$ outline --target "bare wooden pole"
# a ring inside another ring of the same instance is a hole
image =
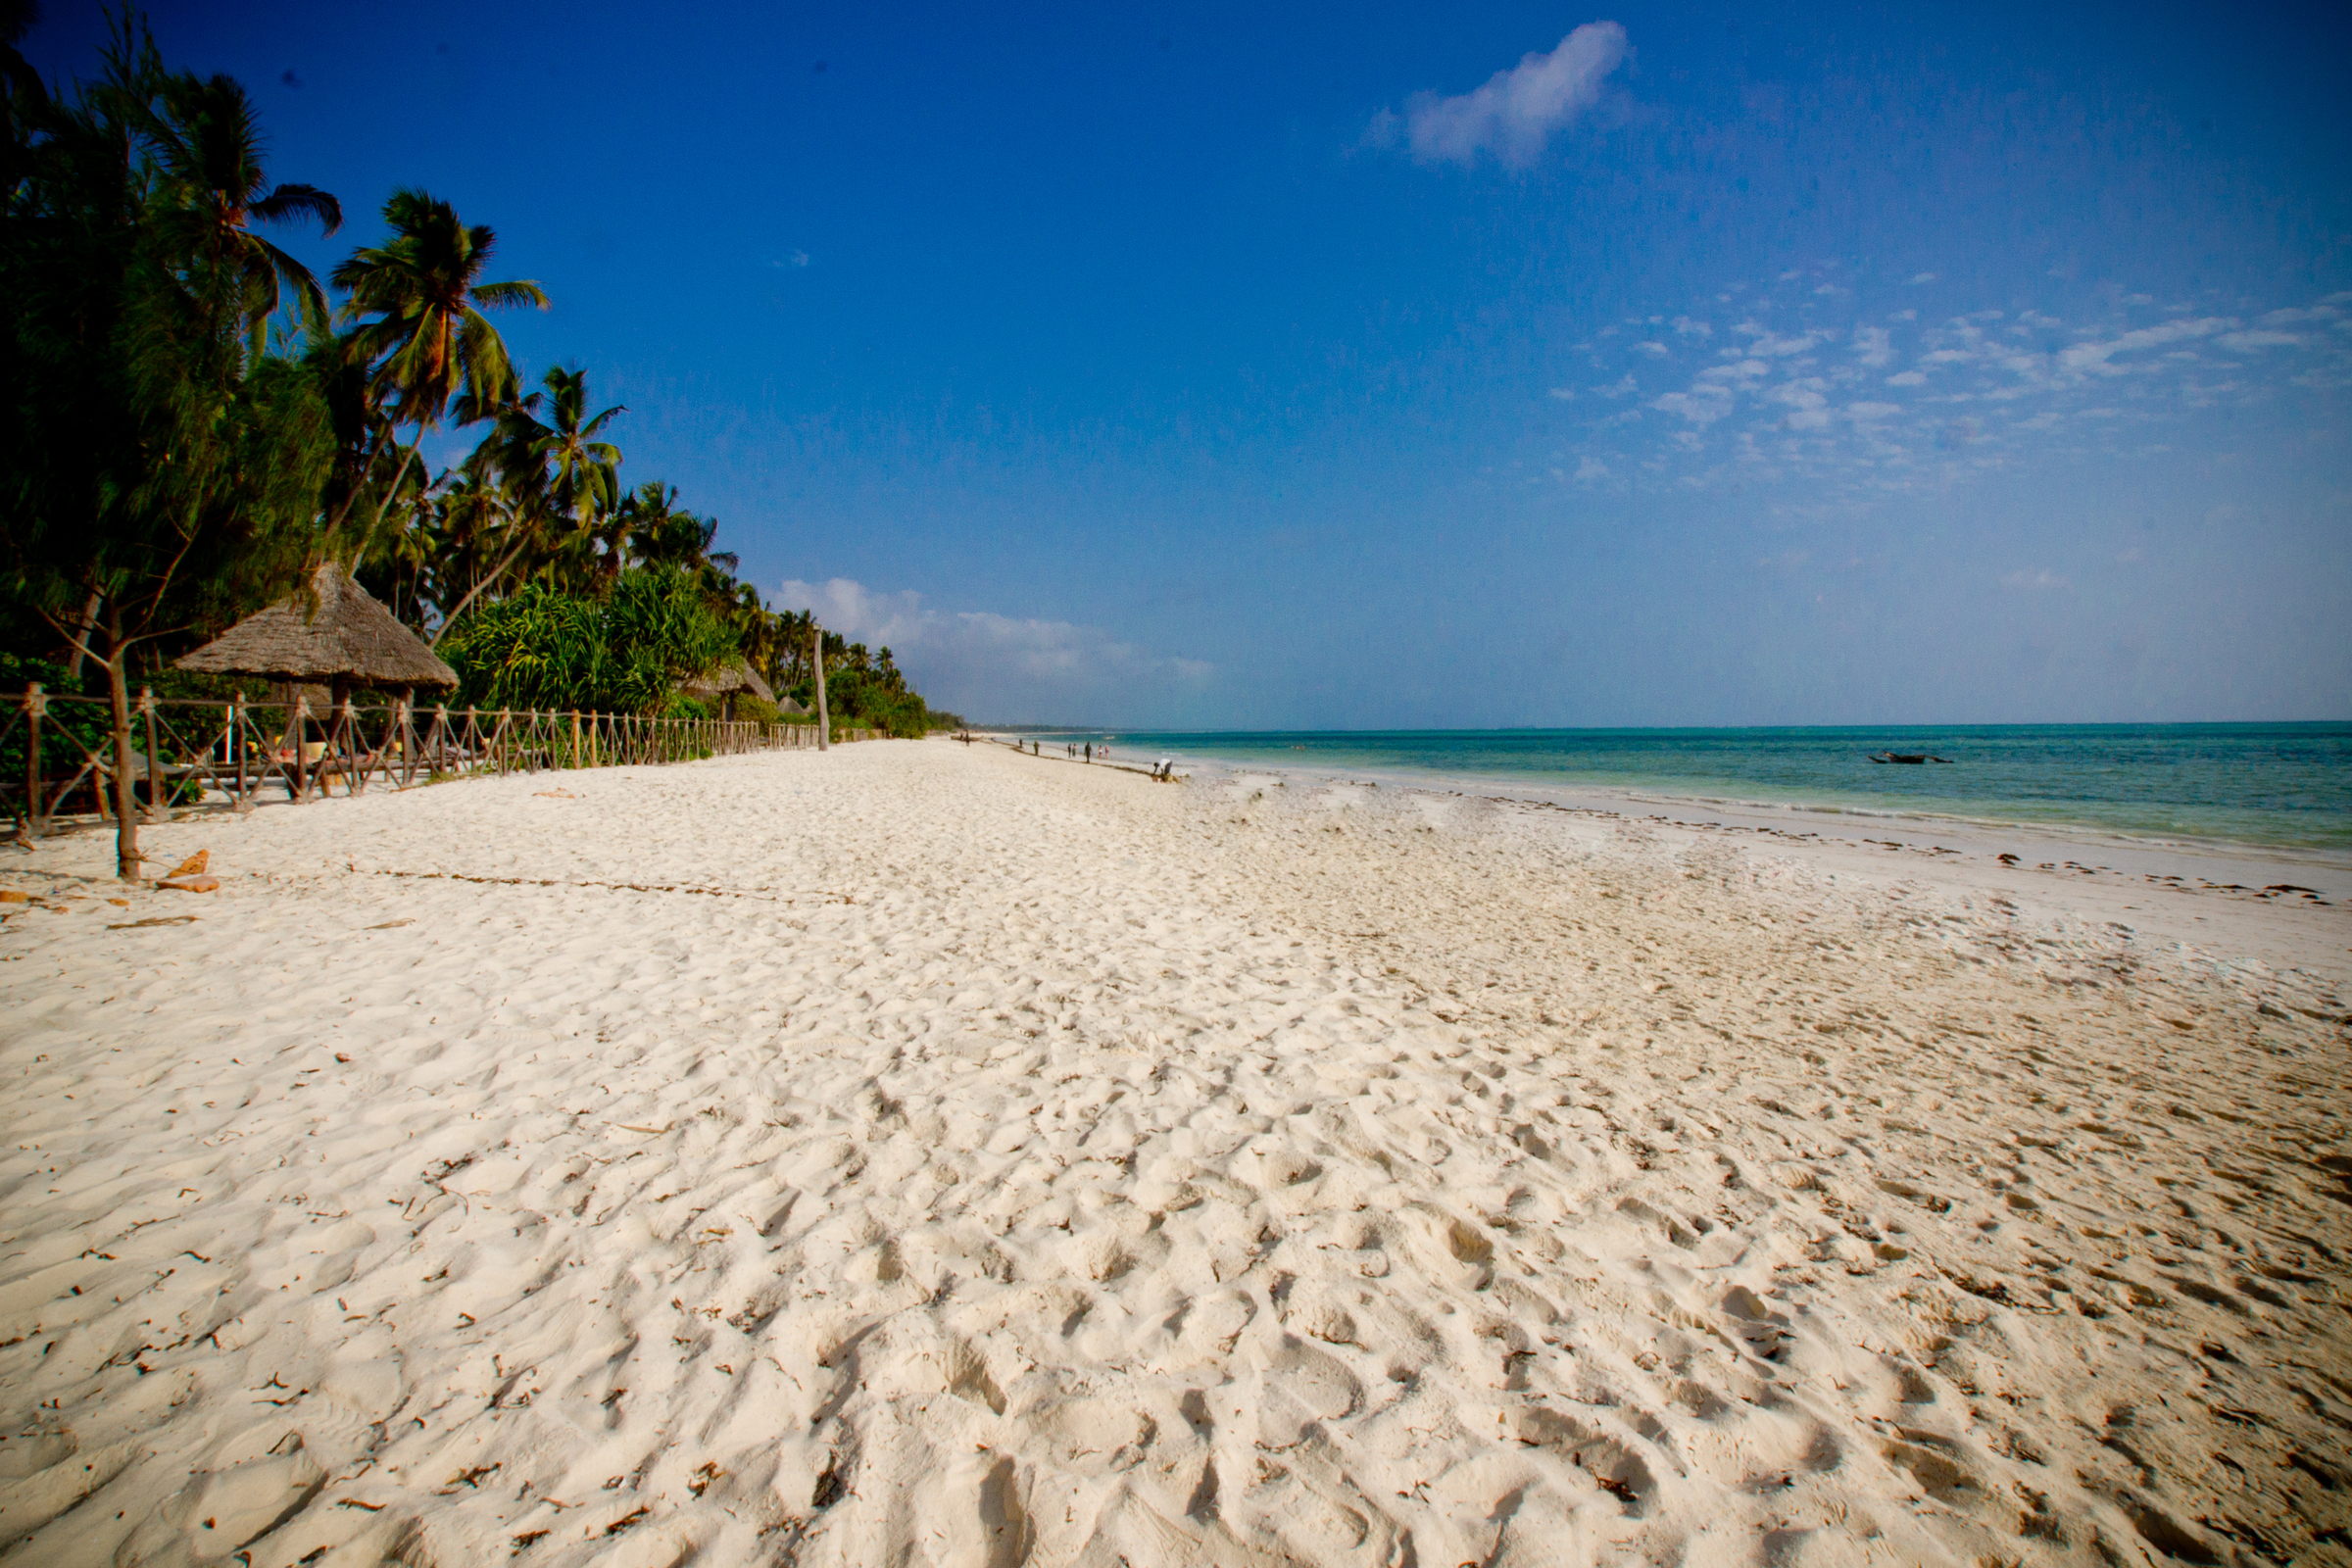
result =
[[[829,722],[822,654],[823,633],[811,618],[811,658],[815,686],[817,729],[817,744],[820,751],[829,750]]]

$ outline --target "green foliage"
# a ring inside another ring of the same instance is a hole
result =
[[[505,600],[477,608],[450,631],[439,650],[462,677],[458,704],[494,709],[551,709],[675,716],[708,716],[702,706],[676,694],[678,682],[719,666],[736,652],[733,637],[684,572],[673,567],[622,572],[606,599],[561,593],[534,582]]]
[[[584,371],[556,368],[529,394],[490,318],[502,308],[548,305],[535,282],[488,282],[497,235],[423,190],[402,187],[383,206],[384,236],[331,270],[333,300],[302,263],[256,232],[257,223],[341,224],[337,199],[308,184],[270,182],[256,107],[235,80],[169,70],[142,22],[118,18],[98,71],[53,98],[29,71],[0,70],[0,653],[50,654],[86,635],[85,688],[224,696],[205,679],[169,673],[169,660],[299,584],[319,560],[345,561],[397,616],[438,638],[476,705],[689,713],[677,682],[739,656],[775,686],[807,690],[818,660],[834,683],[831,713],[844,724],[910,735],[938,725],[891,655],[815,629],[810,612],[772,611],[717,542],[718,525],[658,480],[624,488],[609,425],[624,412],[592,399]],[[421,460],[428,428],[479,421],[490,431],[456,472],[430,473]],[[787,716],[739,697],[736,712],[764,723]]]

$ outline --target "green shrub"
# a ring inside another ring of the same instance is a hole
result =
[[[622,572],[604,599],[563,594],[534,583],[502,601],[477,609],[450,630],[439,650],[462,678],[456,703],[486,708],[578,710],[662,716],[708,717],[710,710],[677,693],[679,681],[715,668],[736,653],[735,634],[718,619],[695,580],[674,566]]]

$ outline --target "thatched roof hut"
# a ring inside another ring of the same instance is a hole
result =
[[[747,663],[739,660],[732,664],[683,682],[679,688],[681,694],[700,701],[730,695],[739,692],[747,692],[764,702],[772,704],[776,701],[772,688]]]
[[[338,699],[354,684],[388,689],[424,687],[446,689],[458,685],[457,673],[419,638],[357,584],[341,565],[327,562],[315,571],[310,588],[318,604],[314,612],[300,592],[239,622],[216,640],[175,662],[178,668],[199,672],[262,676],[282,682],[322,681],[330,683]]]

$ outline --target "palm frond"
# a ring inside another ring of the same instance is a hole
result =
[[[338,199],[331,194],[305,183],[290,182],[278,185],[270,195],[251,204],[250,215],[259,220],[271,222],[313,220],[320,224],[324,235],[332,236],[342,225],[342,211]]]
[[[492,308],[505,308],[527,304],[543,311],[552,309],[552,302],[537,282],[529,279],[474,285],[469,292],[476,305]]]

